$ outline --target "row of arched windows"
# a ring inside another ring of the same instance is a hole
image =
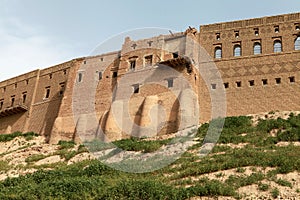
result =
[[[282,44],[281,40],[275,40],[273,44],[273,52],[275,53],[282,52]],[[253,55],[258,55],[262,53],[262,47],[260,42],[255,42],[253,45]],[[238,57],[242,55],[242,49],[240,44],[236,44],[235,46],[234,44],[233,55],[234,57]],[[218,46],[216,47],[215,48],[215,53],[214,57],[217,59],[223,58],[222,57],[222,47]],[[294,50],[300,50],[300,36],[298,36],[295,41],[294,44]]]

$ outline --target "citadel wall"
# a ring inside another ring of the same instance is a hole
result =
[[[46,69],[34,71],[8,80],[0,82],[0,133],[8,133],[18,131],[33,131],[46,136],[49,142],[56,143],[60,140],[80,139],[76,137],[83,129],[88,139],[95,135],[95,130],[88,128],[95,126],[104,131],[109,140],[114,140],[129,137],[129,134],[142,137],[143,127],[153,128],[150,123],[158,124],[159,130],[152,131],[159,135],[171,133],[188,126],[189,122],[183,122],[181,114],[189,116],[186,121],[206,122],[212,118],[212,96],[223,91],[226,95],[226,116],[232,116],[252,114],[277,110],[300,110],[299,98],[300,60],[300,13],[206,25],[200,26],[200,33],[190,27],[186,32],[160,36],[134,41],[127,37],[120,51],[89,57],[75,59]],[[209,81],[205,80],[204,74],[199,73],[208,69],[210,75]],[[118,114],[119,120],[114,115],[114,103],[121,110]],[[153,105],[158,105],[164,107],[164,114],[157,108],[153,109]],[[187,38],[197,42],[195,46],[191,45]],[[194,96],[185,90],[187,85]],[[221,76],[221,81],[217,77],[218,72]],[[132,121],[139,126],[133,127]],[[221,97],[215,101],[224,101]]]
[[[232,116],[252,114],[277,110],[300,110],[300,105],[297,99],[300,94],[299,85],[300,65],[299,42],[300,31],[299,27],[300,13],[237,21],[201,26],[200,31],[200,43],[212,57],[222,76],[223,84],[216,85],[212,82],[208,87],[212,88],[221,87],[226,90],[227,106],[227,115]],[[209,99],[202,98],[202,108],[208,114],[210,109]],[[205,86],[200,84],[200,90],[205,91]],[[204,121],[210,118],[204,115]]]

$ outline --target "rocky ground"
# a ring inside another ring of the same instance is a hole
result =
[[[31,138],[17,137],[10,141],[0,143],[0,181],[4,180],[8,177],[15,177],[34,172],[40,169],[50,170],[58,165],[68,165],[85,160],[98,158],[103,160],[108,163],[114,163],[129,159],[133,157],[144,160],[148,158],[150,154],[144,154],[140,152],[132,152],[124,151],[114,154],[108,158],[106,156],[115,150],[115,147],[94,153],[88,152],[86,148],[79,144],[69,147],[65,147],[59,144],[55,145],[46,144],[44,137],[39,136]],[[269,188],[277,188],[279,193],[277,199],[291,199],[295,200],[300,199],[300,173],[296,171],[285,174],[276,174],[276,180],[284,180],[292,184],[288,186],[284,186],[284,184],[279,184],[271,180],[262,180],[261,185],[254,184],[245,186],[238,189],[239,195],[240,193],[243,199],[273,199],[272,194],[273,190],[269,189],[264,191],[261,187],[266,186]],[[217,180],[223,182],[232,175],[248,176],[255,172],[261,172],[267,174],[274,169],[252,166],[246,167],[219,171],[217,172],[190,177],[190,180],[194,182],[206,177],[211,180]],[[163,155],[172,156],[174,152],[186,151],[187,147],[196,143],[196,138],[183,142],[181,146],[170,146],[161,152],[157,152],[155,156],[159,156]],[[253,115],[253,123],[256,124],[259,119],[275,119],[279,117],[284,118],[288,118],[290,112],[275,112]],[[217,144],[217,146],[227,146],[232,149],[239,148],[246,148],[248,143],[230,144]],[[287,146],[291,144],[295,146],[300,146],[300,142],[280,142],[275,145],[282,147]],[[214,199],[222,199],[227,200],[235,198],[230,197],[217,197]],[[211,197],[194,197],[193,200],[200,199],[211,199]],[[186,136],[187,131],[179,133]],[[175,137],[176,134],[167,137],[170,138]],[[215,154],[225,154],[225,152],[219,152]]]

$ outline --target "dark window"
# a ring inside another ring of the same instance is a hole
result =
[[[98,79],[101,80],[102,80],[103,76],[102,72],[100,72],[102,71],[98,72]]]
[[[23,98],[22,103],[23,101],[23,105],[26,101],[27,96],[27,92],[24,92],[22,98]]]
[[[275,40],[274,43],[274,51],[275,53],[280,52],[282,52],[282,44],[280,40]]]
[[[300,36],[298,36],[295,41],[294,46],[295,51],[296,50],[300,50]]]
[[[86,64],[86,61],[84,61],[83,64]]]
[[[235,31],[235,38],[239,38],[239,31]]]
[[[239,45],[235,45],[234,48],[234,57],[242,56],[241,55],[241,46]]]
[[[175,53],[172,53],[173,58],[178,58],[178,52],[173,52]]]
[[[100,57],[100,61],[103,61],[105,59],[101,58]]]
[[[59,95],[62,96],[64,92],[65,88],[65,83],[64,82],[59,84],[60,86],[60,90]]]
[[[262,83],[263,85],[267,85],[268,84],[268,80],[266,79],[262,79]]]
[[[130,62],[130,71],[134,71],[136,66],[136,62],[137,61],[133,60],[131,61]]]
[[[227,88],[225,89],[229,88],[229,83],[227,82],[225,83],[224,84],[224,88]]]
[[[12,96],[11,99],[11,107],[13,107],[15,102],[15,96]]]
[[[3,87],[3,92],[7,91],[6,90],[6,87]]]
[[[16,89],[18,85],[17,86],[17,82],[14,86],[15,90]]]
[[[167,79],[168,84],[168,88],[169,88],[173,87],[173,79]]]
[[[258,42],[255,42],[253,48],[253,53],[254,55],[258,55],[262,53],[261,46],[262,45]]]
[[[149,41],[147,42],[149,46],[150,48],[151,46],[153,42],[154,41]]]
[[[280,84],[281,82],[281,78],[275,78],[276,84]]]
[[[289,77],[289,79],[290,83],[294,83],[295,81],[295,77],[293,76],[291,77]]]
[[[237,81],[236,84],[237,87],[241,87],[242,84],[241,81]]]
[[[216,84],[211,84],[211,87],[214,91],[216,88]]]
[[[222,48],[220,47],[216,47],[215,50],[215,58],[218,59],[222,58]]]
[[[65,68],[63,71],[64,76],[65,75],[67,74],[67,70]]]
[[[144,59],[145,64],[146,68],[148,66],[152,66],[152,62],[153,56],[152,55],[148,55],[150,56],[146,56]]]
[[[275,33],[279,33],[279,26],[274,26],[274,31]]]
[[[134,85],[133,86],[134,93],[139,93],[139,84],[136,84]]]
[[[220,34],[221,33],[216,33],[216,40],[220,40],[221,39]]]
[[[0,100],[0,110],[2,110],[4,102],[4,99]]]
[[[249,86],[254,86],[254,80],[250,80],[249,82]]]
[[[257,37],[259,34],[259,29],[258,28],[254,28],[254,33]]]
[[[52,74],[49,74],[49,79],[52,79]]]
[[[83,73],[79,73],[78,76],[78,82],[82,82],[83,75],[81,74]]]
[[[137,44],[134,44],[131,46],[134,50],[137,46]]]
[[[47,100],[50,96],[50,87],[46,87],[45,90],[45,97]]]
[[[29,80],[27,78],[26,83],[27,86],[29,84]]]
[[[118,72],[113,72],[113,73],[112,77],[115,78],[118,76]]]

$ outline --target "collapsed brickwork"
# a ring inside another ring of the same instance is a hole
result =
[[[127,37],[120,51],[94,56],[79,58],[42,70],[38,70],[4,81],[0,83],[0,133],[10,133],[16,131],[33,131],[46,136],[49,142],[55,143],[59,140],[65,140],[76,139],[76,135],[85,132],[87,139],[95,136],[95,130],[88,127],[95,127],[105,133],[109,140],[120,139],[132,135],[141,137],[153,134],[165,134],[172,133],[196,123],[205,122],[216,116],[212,113],[213,97],[216,93],[223,92],[226,97],[225,102],[226,116],[233,116],[275,111],[300,110],[300,104],[298,98],[300,94],[299,80],[300,76],[300,13],[282,15],[222,23],[201,26],[199,32],[193,28],[189,28],[186,32],[154,37],[135,41]],[[210,76],[205,78],[205,69]],[[225,101],[222,97],[215,101]],[[143,127],[151,127],[147,131]],[[220,74],[221,79],[215,74]]]

